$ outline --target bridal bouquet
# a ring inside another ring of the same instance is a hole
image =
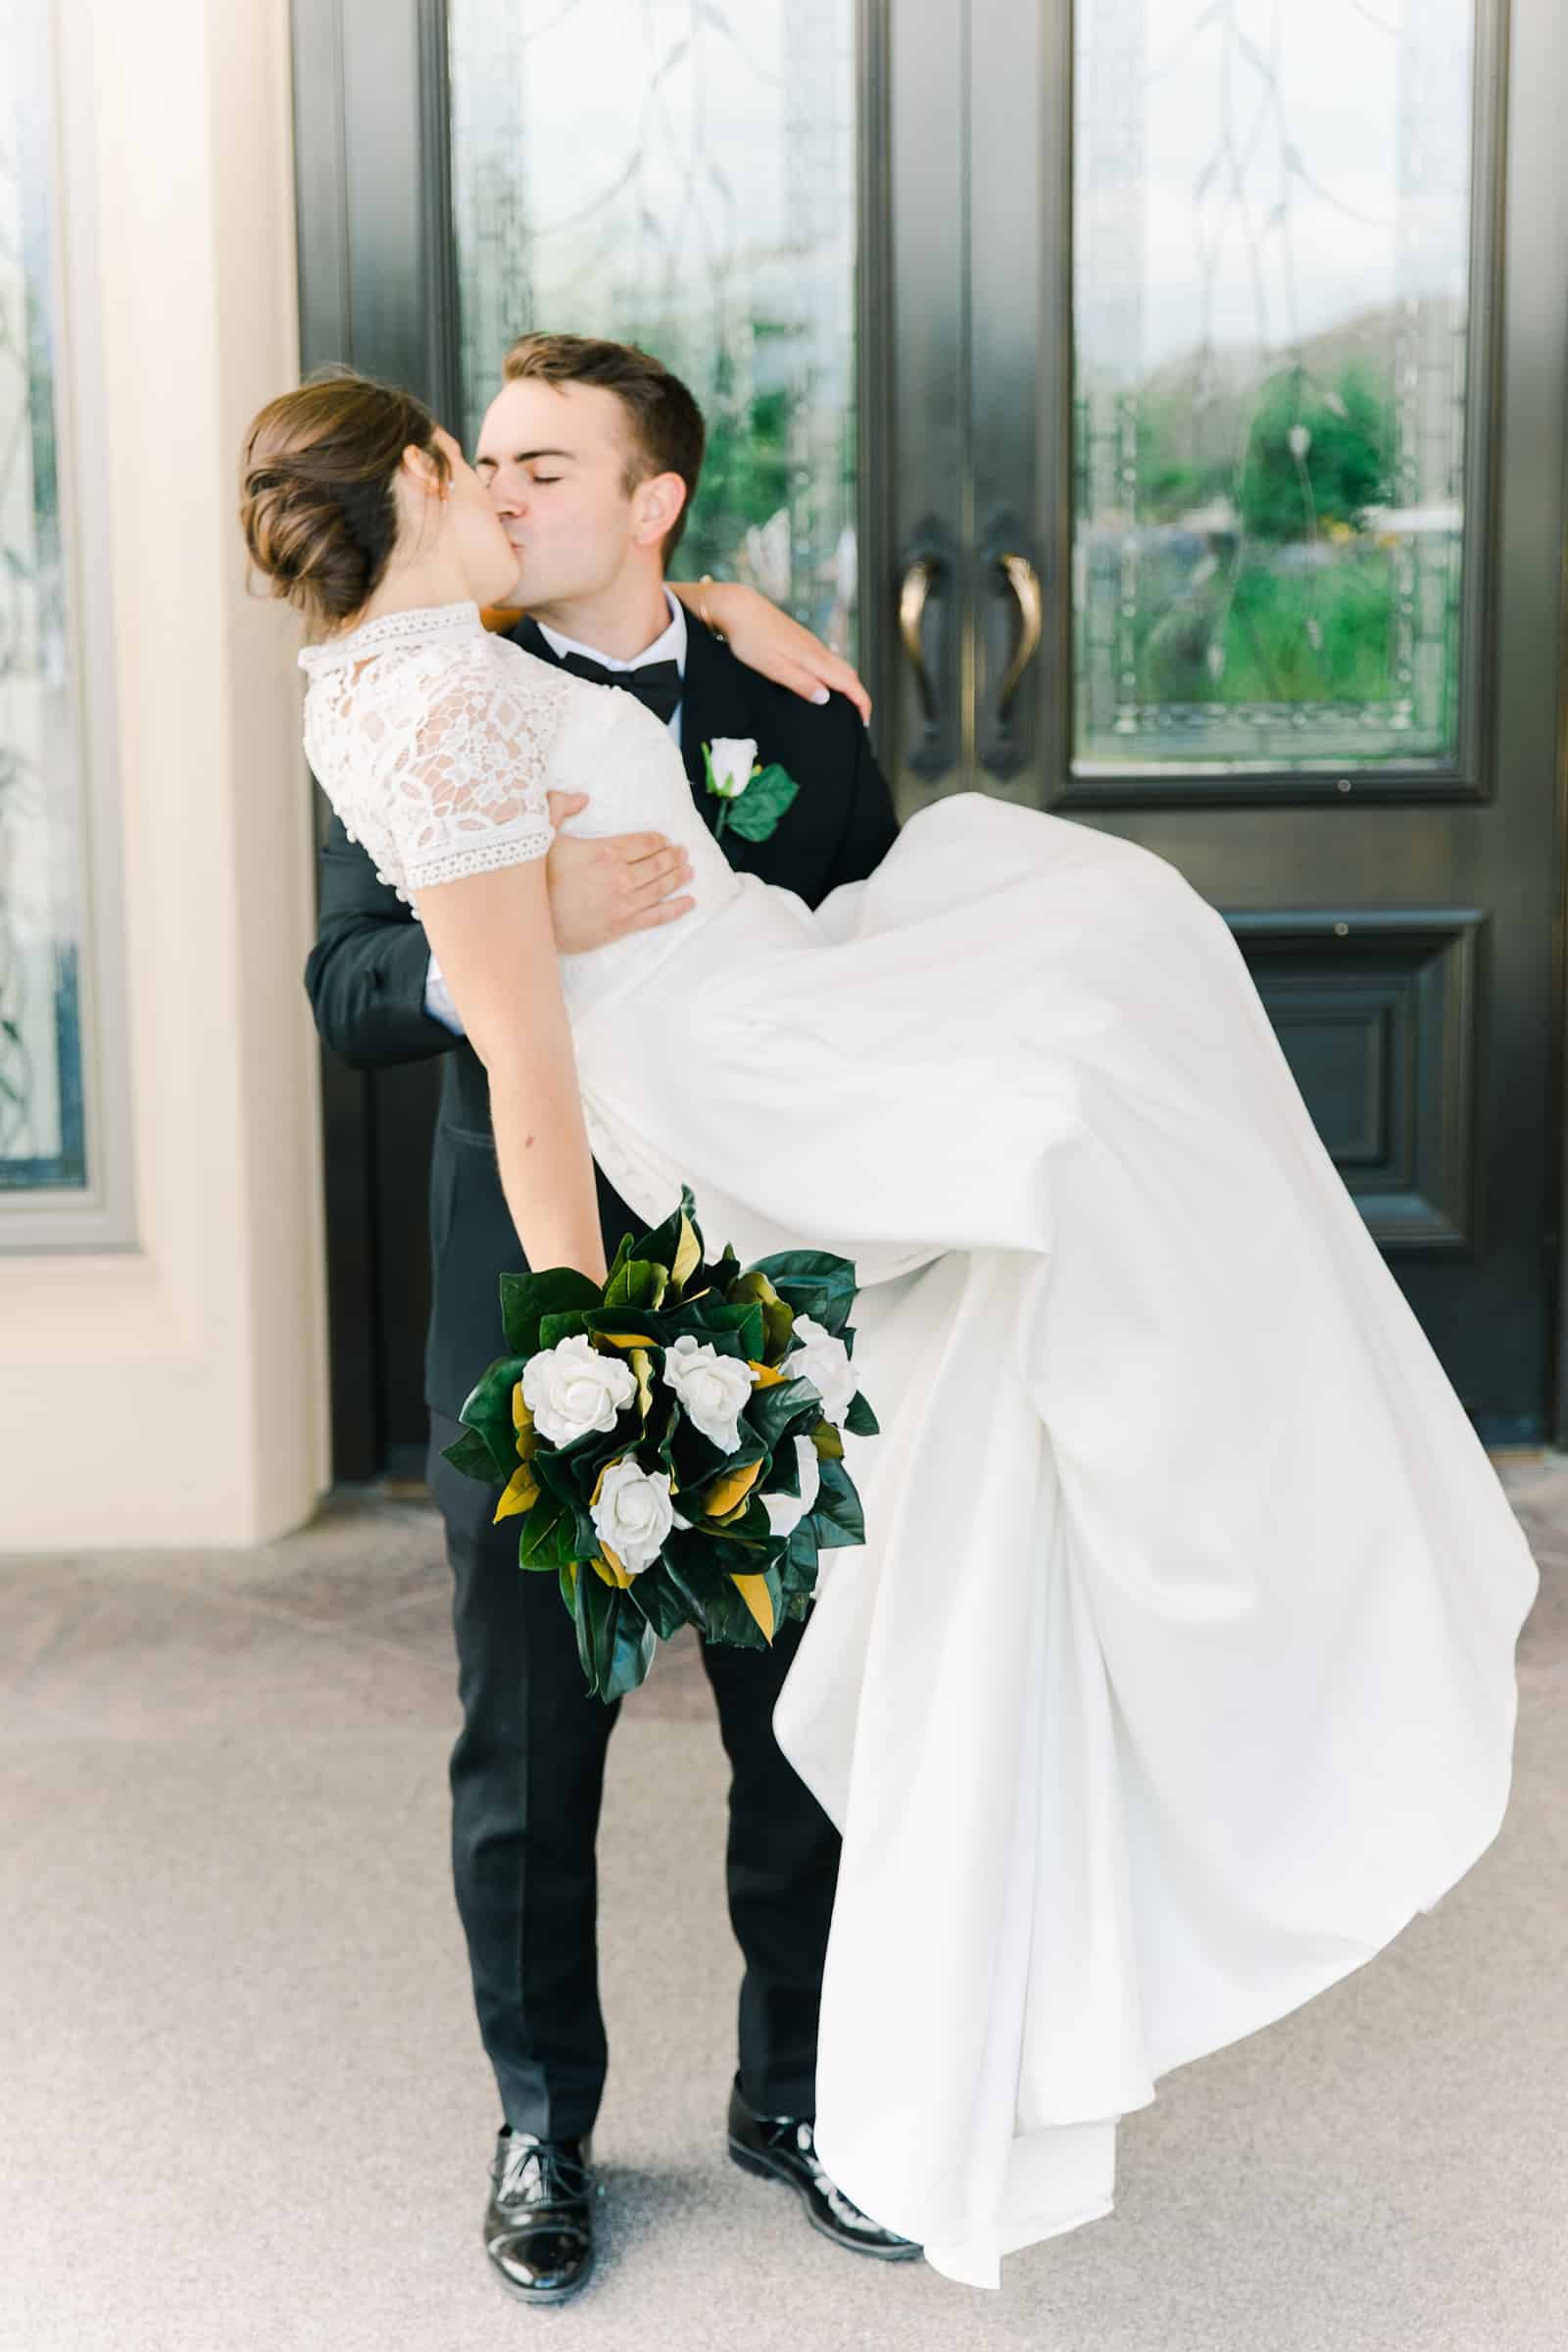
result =
[[[465,1434],[445,1454],[464,1473],[504,1489],[494,1517],[517,1516],[521,1568],[558,1574],[590,1688],[606,1702],[638,1686],[647,1674],[657,1641],[691,1623],[709,1638],[761,1648],[788,1616],[804,1616],[815,1588],[819,1549],[864,1542],[860,1502],[844,1461],[843,1434],[875,1435],[878,1423],[856,1384],[849,1317],[857,1292],[852,1262],[824,1252],[783,1252],[743,1270],[731,1249],[708,1263],[689,1190],[679,1209],[653,1233],[623,1239],[604,1287],[570,1268],[501,1278],[502,1308],[509,1352],[490,1366],[462,1408]]]

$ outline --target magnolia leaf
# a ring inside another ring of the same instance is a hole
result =
[[[771,1449],[776,1448],[791,1425],[808,1417],[814,1421],[821,1418],[820,1399],[814,1387],[804,1379],[787,1377],[774,1383],[755,1387],[744,1409],[744,1418],[759,1439]]]
[[[552,1349],[565,1340],[585,1333],[589,1328],[586,1312],[580,1310],[570,1310],[565,1312],[547,1314],[541,1318],[539,1328],[539,1347],[541,1350]]]
[[[519,1532],[518,1563],[520,1568],[531,1571],[558,1570],[571,1563],[579,1553],[575,1515],[553,1496],[544,1496],[524,1522]]]
[[[775,1253],[760,1261],[753,1271],[766,1273],[779,1295],[798,1313],[808,1313],[835,1336],[840,1336],[853,1308],[856,1293],[856,1272],[853,1261],[829,1252],[804,1250]]]
[[[702,1248],[699,1236],[690,1216],[682,1210],[679,1222],[680,1230],[673,1263],[670,1272],[671,1285],[678,1294],[702,1264]]]
[[[575,1585],[578,1571],[576,1561],[562,1564],[560,1571],[560,1584],[563,1599],[569,1613],[575,1616]]]
[[[610,1545],[602,1543],[602,1554],[595,1557],[592,1563],[596,1571],[607,1581],[621,1589],[629,1588],[632,1580],[629,1572]]]
[[[726,1298],[731,1303],[757,1303],[767,1304],[777,1302],[778,1295],[767,1275],[760,1270],[755,1269],[744,1274],[726,1287]]]
[[[750,1367],[756,1376],[756,1387],[762,1388],[777,1386],[786,1376],[774,1367],[760,1361],[752,1361]]]
[[[842,1462],[827,1459],[819,1462],[820,1491],[811,1515],[817,1522],[819,1541],[826,1544],[862,1544],[865,1540],[863,1517],[858,1495],[853,1481]]]
[[[463,1474],[488,1484],[496,1483],[496,1469],[488,1446],[478,1430],[469,1428],[452,1445],[442,1449],[444,1458]]]
[[[609,1651],[600,1676],[599,1695],[607,1705],[639,1687],[645,1680],[657,1646],[654,1629],[636,1610],[630,1593],[617,1597]]]
[[[656,1561],[638,1577],[632,1591],[636,1605],[661,1639],[668,1639],[682,1626],[692,1622],[684,1599],[664,1571],[663,1561]]]
[[[739,797],[729,802],[727,829],[754,843],[768,840],[798,796],[799,786],[781,765],[773,763],[754,774]]]
[[[746,1606],[761,1631],[766,1642],[771,1645],[776,1626],[773,1596],[766,1575],[743,1575],[732,1580]]]
[[[605,1289],[604,1307],[627,1307],[637,1310],[657,1310],[671,1277],[664,1266],[653,1260],[633,1258],[625,1263]]]
[[[600,1305],[602,1295],[600,1286],[576,1269],[564,1267],[520,1275],[503,1274],[500,1279],[502,1317],[509,1347],[516,1355],[529,1356],[538,1351],[541,1320],[546,1316]]]
[[[708,1490],[701,1506],[709,1517],[719,1520],[738,1510],[754,1488],[765,1464],[765,1456],[720,1476]]]
[[[766,1333],[766,1355],[776,1364],[787,1353],[794,1340],[795,1311],[786,1301],[779,1300],[763,1305],[764,1324]]]
[[[522,1357],[499,1358],[489,1366],[464,1403],[460,1417],[466,1428],[476,1432],[489,1452],[493,1466],[490,1482],[505,1485],[516,1467],[517,1455],[513,1395],[527,1360]]]
[[[654,1402],[653,1376],[653,1357],[647,1349],[635,1348],[628,1353],[628,1364],[637,1382],[637,1403],[640,1420],[646,1424]]]
[[[852,1400],[845,1417],[843,1426],[849,1433],[861,1437],[872,1437],[880,1434],[880,1425],[869,1403],[862,1394],[858,1393]]]
[[[823,1418],[808,1433],[820,1459],[842,1461],[844,1457],[844,1448],[841,1435],[833,1424]]]
[[[529,1512],[539,1500],[541,1490],[530,1468],[525,1464],[513,1475],[493,1515],[493,1524],[498,1524],[506,1518]]]
[[[684,1225],[690,1223],[701,1263],[702,1236],[695,1217],[695,1200],[689,1188],[683,1186],[680,1204],[662,1224],[637,1239],[629,1254],[637,1258],[655,1261],[673,1271],[681,1250]]]

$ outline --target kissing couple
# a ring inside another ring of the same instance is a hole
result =
[[[594,1978],[594,1835],[612,1712],[584,1694],[569,1619],[439,1450],[497,1338],[497,1276],[523,1261],[602,1279],[622,1233],[661,1221],[689,1185],[705,1227],[748,1258],[804,1246],[855,1260],[858,1372],[883,1428],[855,1457],[866,1544],[833,1556],[809,1619],[760,1653],[704,1647],[732,1771],[730,1914],[746,1960],[728,2143],[740,2163],[793,2186],[813,2223],[844,2245],[996,2286],[1003,2255],[1111,2210],[1116,2119],[1151,2100],[1159,2075],[1270,2023],[1374,1955],[1471,1866],[1501,1823],[1512,1761],[1515,1642],[1536,1571],[1478,1440],[1317,1138],[1227,926],[1167,863],[1102,831],[969,793],[935,802],[898,831],[856,709],[791,694],[852,681],[737,588],[665,591],[664,572],[701,469],[702,422],[686,389],[648,355],[572,337],[527,336],[510,354],[473,461],[411,395],[343,371],[278,396],[252,422],[242,454],[242,523],[252,565],[307,617],[305,749],[336,811],[309,982],[323,1038],[362,1065],[448,1055],[433,1180],[432,1464],[455,1569],[464,1727],[453,1760],[455,1866],[480,2022],[504,2107],[484,2234],[501,2280],[527,2301],[573,2293],[593,2264],[591,2137],[607,2058]],[[719,826],[713,747],[730,738],[785,769],[796,791],[763,840]],[[492,606],[528,612],[510,635],[484,626]]]

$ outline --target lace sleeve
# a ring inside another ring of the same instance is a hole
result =
[[[560,692],[507,679],[490,663],[477,663],[449,678],[420,713],[417,725],[387,774],[385,808],[409,892],[542,858],[552,845],[546,782],[549,754],[561,711]]]

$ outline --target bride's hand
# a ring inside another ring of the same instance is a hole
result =
[[[831,691],[845,695],[868,723],[873,705],[856,671],[804,627],[753,588],[741,583],[707,580],[700,584],[668,582],[670,589],[697,617],[721,632],[740,661],[811,703],[825,703]]]

